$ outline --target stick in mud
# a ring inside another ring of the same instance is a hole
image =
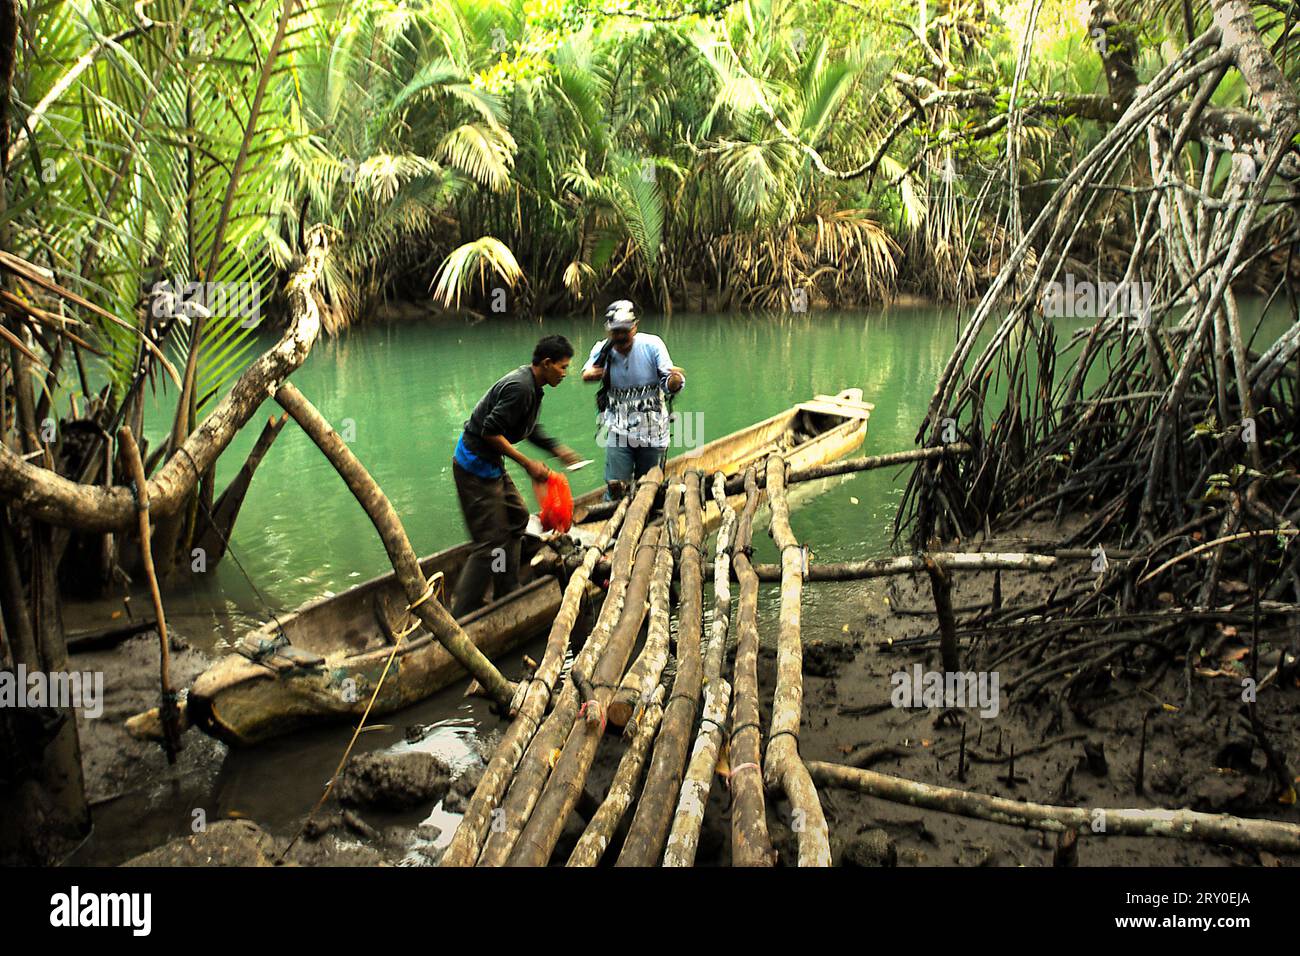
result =
[[[612,542],[628,510],[629,499],[623,498],[615,513],[605,525],[596,543],[586,550],[582,563],[570,578],[549,635],[542,661],[529,682],[512,724],[494,753],[440,863],[443,867],[472,866],[480,854],[491,820],[492,812],[498,805],[554,694],[552,690],[560,674],[570,641],[570,635],[579,615],[592,570],[599,558]]]
[[[1226,844],[1249,849],[1264,849],[1280,853],[1300,853],[1300,825],[1184,810],[1156,810],[1089,808],[1043,805],[930,785],[880,773],[831,763],[808,761],[809,772],[820,785],[853,790],[888,801],[1010,825],[1055,832],[1071,829],[1083,835],[1164,837]]]

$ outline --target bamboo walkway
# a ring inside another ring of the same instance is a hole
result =
[[[1017,553],[930,554],[815,568],[791,525],[787,486],[823,475],[792,472],[777,454],[731,478],[694,471],[666,482],[660,469],[652,470],[613,510],[601,536],[573,567],[540,664],[514,695],[507,728],[440,863],[444,866],[690,866],[694,864],[712,790],[728,787],[732,866],[773,866],[777,860],[767,825],[777,819],[796,837],[798,866],[830,866],[833,856],[817,786],[841,788],[929,809],[1047,830],[1083,830],[1089,823],[1083,810],[1031,804],[931,786],[835,764],[805,761],[798,748],[803,714],[801,611],[804,580],[850,580],[894,574],[930,574],[946,670],[961,669],[949,590],[952,571],[1041,572],[1053,568],[1058,557]],[[1210,840],[1300,852],[1300,826],[1183,811],[1105,810],[1112,833]],[[780,611],[775,633],[767,642],[778,654],[769,723],[762,726],[758,674],[758,572],[751,562],[752,527],[763,487],[772,513],[769,530],[782,558],[762,579],[780,581]],[[609,588],[591,632],[573,659],[568,681],[558,685],[580,609],[597,568],[609,567]],[[622,748],[612,782],[599,805],[587,797],[586,784],[601,746]],[[585,828],[568,857],[555,852],[565,826],[586,796]],[[720,512],[720,528],[711,555],[705,555],[705,507],[710,498]],[[706,567],[713,573],[714,600],[706,622],[703,584]],[[743,490],[746,498],[739,513],[729,505],[728,495]],[[668,620],[675,609],[678,622],[674,653]],[[728,673],[728,648],[735,646],[734,663]],[[680,582],[675,607],[671,585]]]

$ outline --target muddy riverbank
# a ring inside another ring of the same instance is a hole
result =
[[[804,601],[841,600],[838,614],[805,618],[804,720],[799,749],[806,759],[856,764],[911,780],[1027,801],[1097,808],[1180,808],[1291,820],[1295,810],[1272,799],[1267,761],[1240,718],[1239,660],[1248,634],[1220,633],[1217,666],[1198,666],[1196,707],[1184,711],[1184,662],[1172,659],[1158,677],[1114,667],[1083,710],[1056,707],[1053,692],[1072,675],[1063,672],[1034,703],[1002,693],[995,708],[966,707],[954,721],[935,709],[890,706],[896,674],[940,670],[937,641],[913,642],[937,634],[928,579],[862,582],[846,591],[837,583],[808,583]],[[175,863],[277,861],[300,830],[344,750],[351,729],[340,727],[286,737],[253,750],[234,752],[192,729],[176,766],[169,767],[159,747],[129,739],[120,722],[156,697],[156,636],[146,633],[113,650],[76,655],[74,667],[105,670],[107,690],[103,718],[82,721],[84,756],[97,830],[73,861],[112,865],[149,852],[142,862]],[[446,787],[406,806],[341,806],[333,798],[317,816],[316,832],[299,840],[284,861],[306,865],[428,865],[437,861],[456,824],[463,799],[503,723],[457,686],[407,711],[379,718],[357,743],[356,754],[431,754],[445,774]],[[838,865],[1052,865],[1056,836],[877,800],[848,791],[820,788]],[[1096,835],[1078,841],[1078,865],[1275,865],[1295,862],[1259,852],[1167,839]],[[1293,681],[1262,692],[1259,706],[1272,744],[1289,755],[1300,741],[1300,692]],[[1072,561],[1050,574],[1003,574],[1001,589],[1005,604],[1034,604],[1062,582],[1087,577],[1088,561]],[[716,777],[698,858],[702,866],[730,860],[729,796],[722,775]],[[762,642],[759,666],[762,715],[766,727],[775,680],[775,586],[765,585],[760,593]],[[991,572],[959,575],[952,597],[960,619],[991,600],[994,584]],[[624,747],[611,736],[603,743],[587,785],[592,802],[602,799]],[[793,865],[796,847],[783,800],[769,804],[769,827],[782,864]],[[1021,528],[1012,536],[969,545],[970,550],[1016,550],[1050,545],[1051,529]],[[208,658],[181,640],[172,653],[177,679],[187,682]],[[562,863],[584,826],[577,814],[568,823],[553,860]],[[1031,665],[1013,660],[997,669],[1003,689]],[[1291,638],[1294,627],[1261,634],[1262,650]],[[513,677],[522,670],[518,651],[499,663]],[[957,764],[963,723],[968,750],[961,781]]]

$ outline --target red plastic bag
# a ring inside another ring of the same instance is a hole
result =
[[[561,473],[552,470],[546,484],[534,483],[534,490],[541,508],[539,517],[543,528],[548,531],[566,532],[571,528],[574,509],[572,493],[567,478]]]

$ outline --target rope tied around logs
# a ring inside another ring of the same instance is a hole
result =
[[[445,579],[444,573],[440,571],[427,580],[427,589],[422,596],[414,602],[409,604],[405,610],[412,611],[422,605],[437,592],[439,602],[442,603],[443,595],[443,587]]]

